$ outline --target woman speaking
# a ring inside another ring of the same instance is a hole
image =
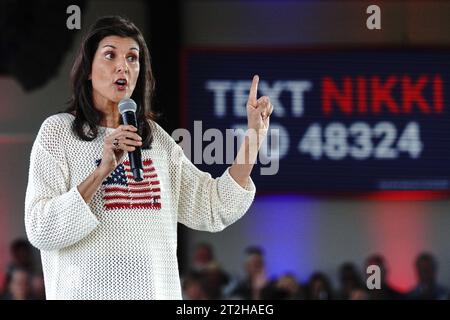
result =
[[[242,163],[236,160],[219,178],[213,179],[210,174],[201,171],[192,164],[172,138],[153,120],[151,107],[154,84],[148,49],[141,33],[133,23],[120,17],[101,17],[89,30],[82,43],[71,73],[72,96],[67,111],[51,116],[43,122],[32,147],[28,183],[25,202],[25,225],[29,241],[41,251],[47,299],[182,299],[177,258],[177,222],[197,230],[220,231],[243,216],[253,202],[255,187],[250,176],[261,142],[267,133],[272,106],[268,97],[257,98],[258,76],[253,77],[247,104],[248,130],[257,133],[257,140],[247,135],[237,155],[249,160]],[[131,98],[137,103],[136,118],[137,127],[120,124],[119,102],[125,98]],[[134,180],[127,154],[141,148],[144,179],[139,181]]]

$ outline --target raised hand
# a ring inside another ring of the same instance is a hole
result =
[[[255,75],[253,79],[249,94],[247,105],[248,129],[252,129],[257,131],[258,135],[264,137],[267,133],[269,126],[270,116],[273,110],[273,106],[270,101],[270,98],[266,96],[263,96],[258,99],[257,96],[257,92],[259,80],[259,76]]]

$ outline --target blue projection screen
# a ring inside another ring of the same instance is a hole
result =
[[[365,192],[385,190],[448,190],[450,175],[450,124],[448,111],[450,63],[450,52],[441,52],[389,50],[317,51],[310,50],[260,51],[186,50],[183,61],[183,89],[182,109],[185,126],[190,130],[205,133],[208,128],[217,128],[223,132],[227,129],[246,128],[246,102],[252,76],[257,73],[260,77],[258,96],[269,95],[274,106],[274,112],[271,118],[271,129],[276,129],[267,140],[267,144],[261,151],[261,164],[255,166],[252,176],[260,192]],[[226,167],[226,156],[215,150],[217,163],[206,163],[198,159],[194,162],[203,170],[210,172],[214,176],[219,176]],[[278,154],[280,160],[276,174],[262,176],[261,169],[270,167],[269,160]],[[202,140],[204,149],[215,140],[210,137]]]

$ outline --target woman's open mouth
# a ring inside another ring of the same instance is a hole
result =
[[[127,86],[127,80],[125,79],[119,79],[114,83],[116,86],[117,90],[122,91],[126,90]]]

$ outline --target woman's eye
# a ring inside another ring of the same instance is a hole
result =
[[[135,56],[129,56],[128,59],[129,62],[133,62],[137,61],[137,57]]]
[[[110,60],[114,58],[114,54],[112,53],[106,53],[105,56],[106,59]]]

